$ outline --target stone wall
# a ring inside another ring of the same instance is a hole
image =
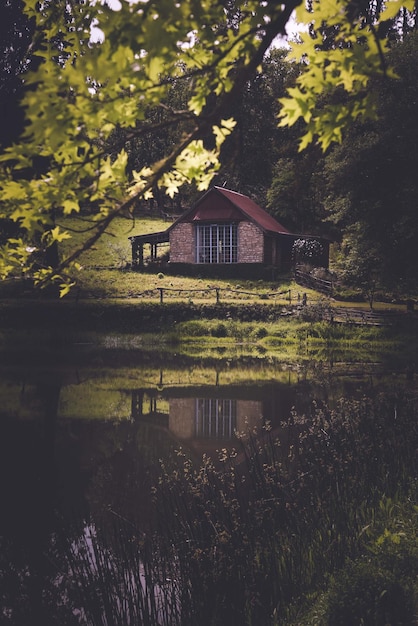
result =
[[[195,241],[193,224],[184,222],[185,223],[180,223],[173,228],[170,233],[170,263],[195,263]]]
[[[262,230],[255,225],[249,222],[240,222],[238,229],[238,263],[263,263],[264,257],[263,243],[264,243]]]

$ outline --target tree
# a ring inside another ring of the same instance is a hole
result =
[[[358,222],[347,228],[344,235],[343,242],[339,249],[337,256],[337,263],[340,269],[340,275],[345,284],[361,289],[366,298],[372,310],[376,291],[379,285],[379,279],[381,275],[382,250],[377,243],[373,245],[367,237],[367,225],[363,223]]]
[[[41,286],[52,281],[61,285],[61,296],[68,292],[81,250],[93,245],[115,216],[131,211],[136,201],[149,198],[156,187],[173,197],[184,184],[194,181],[199,190],[206,189],[219,166],[219,154],[223,143],[236,123],[227,116],[232,105],[250,80],[278,35],[282,34],[295,7],[299,21],[307,24],[315,20],[339,27],[336,49],[324,56],[303,34],[299,55],[311,61],[282,101],[281,125],[291,125],[302,116],[308,126],[301,146],[317,138],[325,150],[334,139],[340,139],[345,124],[376,109],[372,98],[364,93],[372,73],[382,72],[385,43],[376,38],[376,26],[367,28],[349,15],[350,2],[341,0],[331,3],[312,2],[313,13],[298,0],[280,3],[251,0],[219,3],[187,1],[176,3],[164,0],[135,3],[122,0],[117,10],[104,3],[25,0],[25,14],[36,23],[34,38],[42,44],[35,49],[39,67],[25,74],[25,127],[19,141],[1,154],[2,171],[0,175],[1,217],[18,223],[21,232],[19,237],[9,237],[0,253],[0,274],[3,278],[18,270]],[[192,88],[186,109],[169,111],[165,124],[184,131],[163,157],[152,163],[139,164],[134,171],[129,171],[125,140],[152,137],[158,124],[147,119],[150,109],[165,103],[173,81],[187,81]],[[60,217],[88,210],[93,213],[94,227],[80,249],[75,249],[54,266],[44,260],[49,250],[71,235],[61,225]],[[348,103],[318,107],[319,96],[337,86],[342,87],[348,94]],[[401,7],[413,10],[413,1],[389,2],[380,19],[396,15]],[[120,145],[113,141],[111,156],[108,152],[109,139],[117,128],[123,128]],[[100,28],[104,36],[94,43],[91,36],[92,28]],[[44,255],[33,254],[33,248],[43,249]]]
[[[411,33],[401,42],[395,45],[390,52],[389,59],[399,78],[394,84],[390,85],[385,81],[378,81],[374,88],[377,97],[379,117],[377,121],[359,122],[352,126],[345,141],[331,151],[326,158],[324,172],[324,205],[329,217],[338,227],[342,235],[341,269],[351,281],[363,287],[367,266],[374,285],[400,292],[414,291],[417,285],[418,259],[416,252],[416,242],[418,235],[418,225],[416,213],[418,154],[418,125],[416,117],[416,103],[418,96],[418,33]]]
[[[303,153],[280,157],[275,165],[271,184],[267,193],[267,206],[271,214],[293,232],[298,233],[324,234],[324,224],[325,214],[318,186],[317,175],[319,168],[323,167],[323,157],[315,150],[305,150]]]
[[[227,114],[237,122],[233,132],[226,140],[220,153],[220,169],[215,178],[220,185],[224,184],[253,198],[262,206],[266,204],[266,192],[271,183],[275,161],[278,157],[280,146],[286,131],[277,127],[277,116],[279,112],[278,99],[285,95],[286,87],[298,72],[298,66],[287,61],[287,50],[282,48],[274,48],[269,51],[255,74],[232,104]]]
[[[0,147],[4,147],[16,140],[23,129],[24,114],[19,105],[23,89],[23,82],[22,77],[30,62],[30,56],[28,52],[32,39],[33,26],[23,11],[23,2],[6,0],[0,9]]]
[[[149,109],[145,116],[146,122],[150,129],[148,133],[143,132],[145,126],[143,121],[138,121],[135,126],[137,132],[118,126],[109,138],[107,151],[116,158],[122,144],[128,155],[127,168],[128,175],[145,167],[152,167],[154,163],[162,160],[181,139],[183,134],[192,130],[191,121],[179,119],[177,124],[173,124],[173,112],[187,111],[189,99],[192,95],[192,81],[184,78],[177,80],[173,80],[164,100]],[[151,197],[147,200],[139,199],[137,208],[139,212],[145,207],[154,208],[156,205],[162,214],[174,210],[181,214],[183,204],[188,202],[193,192],[193,185],[184,184],[172,198],[168,196],[154,183]]]
[[[303,119],[306,125],[305,132],[300,141],[300,150],[317,140],[325,152],[334,142],[341,143],[344,131],[355,119],[376,117],[377,108],[371,82],[373,76],[382,74],[388,78],[395,78],[386,59],[391,39],[381,26],[390,23],[397,22],[400,15],[412,15],[416,11],[415,0],[408,2],[387,1],[383,11],[361,10],[362,5],[373,6],[371,2],[337,0],[333,3],[310,0],[311,19],[303,6],[298,6],[296,12],[297,18],[301,23],[309,24],[309,30],[300,32],[300,45],[294,47],[294,57],[306,62],[306,70],[301,74],[296,86],[288,90],[288,95],[282,99],[281,125],[290,126]]]

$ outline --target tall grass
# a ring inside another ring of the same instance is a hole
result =
[[[308,599],[323,589],[329,577],[345,566],[348,560],[364,559],[366,569],[372,553],[369,547],[379,545],[379,537],[396,536],[391,525],[398,503],[416,495],[417,403],[417,398],[396,394],[357,401],[342,401],[336,410],[314,404],[309,415],[293,414],[277,433],[270,430],[250,434],[233,452],[221,451],[217,460],[206,458],[198,468],[182,456],[181,470],[164,470],[154,489],[156,519],[153,532],[142,534],[122,523],[112,540],[103,539],[97,531],[81,535],[81,543],[73,544],[69,560],[78,607],[88,624],[159,624],[175,626],[301,624],[310,608]],[[396,539],[401,548],[406,541],[408,548],[387,556],[390,566],[397,560],[408,558],[408,577],[399,582],[413,612],[412,582],[418,573],[417,537],[397,532]],[[337,625],[324,616],[330,615],[329,606],[317,611],[316,621],[310,623]],[[386,623],[399,623],[390,619],[396,603],[390,596],[385,602]],[[385,585],[385,570],[378,565],[379,575]]]

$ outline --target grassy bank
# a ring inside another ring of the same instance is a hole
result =
[[[68,296],[60,301],[46,291],[34,291],[26,281],[11,281],[0,284],[0,328],[5,333],[14,330],[20,334],[20,341],[43,337],[46,343],[70,343],[81,339],[96,343],[103,341],[98,335],[112,335],[126,350],[138,345],[155,351],[156,345],[168,351],[174,349],[194,358],[209,354],[220,357],[220,351],[235,358],[237,354],[265,358],[281,356],[283,360],[328,358],[331,350],[334,358],[351,360],[356,352],[358,360],[378,360],[383,353],[389,360],[391,353],[395,359],[399,353],[413,360],[416,349],[416,321],[413,315],[404,315],[406,307],[383,303],[376,304],[376,311],[398,311],[402,313],[395,327],[356,326],[321,322],[321,312],[332,305],[351,307],[350,302],[339,303],[298,285],[287,276],[276,281],[225,279],[209,280],[203,277],[173,276],[157,273],[137,272],[129,268],[130,252],[129,236],[167,229],[169,222],[148,217],[137,221],[125,218],[116,219],[93,248],[83,253],[80,259],[83,269],[77,277],[77,284]],[[68,217],[64,226],[70,227],[74,241],[80,244],[88,235],[89,221]],[[303,293],[307,296],[308,308],[299,308]],[[356,302],[356,308],[367,310],[368,304]]]
[[[151,273],[134,271],[130,269],[131,255],[130,236],[166,230],[172,222],[156,218],[148,217],[134,220],[122,217],[114,220],[107,231],[93,248],[83,253],[80,258],[82,269],[76,277],[77,284],[71,297],[86,298],[157,298],[158,294],[146,294],[162,287],[167,290],[167,296],[184,302],[191,298],[199,300],[215,300],[214,294],[209,291],[215,283],[223,290],[240,288],[244,290],[254,292],[253,298],[258,299],[263,292],[278,290],[278,281],[271,281],[231,279],[218,279],[214,280],[198,276],[165,275],[162,271]],[[89,223],[76,218],[66,218],[64,225],[71,229],[72,239],[63,242],[63,255],[67,253],[74,244],[80,245],[87,238]],[[289,289],[288,281],[280,281],[280,288]],[[167,247],[161,246],[158,253],[162,255],[167,251]]]
[[[289,307],[272,305],[268,303],[221,304],[174,303],[164,304],[139,301],[110,300],[77,302],[73,300],[14,300],[0,303],[0,348],[4,354],[11,354],[15,358],[29,348],[37,350],[37,360],[44,354],[47,363],[49,352],[59,349],[68,359],[77,345],[91,346],[90,351],[109,355],[118,353],[118,359],[129,362],[141,355],[142,361],[147,353],[155,358],[161,353],[163,361],[171,354],[185,358],[191,362],[218,362],[250,360],[269,362],[343,362],[384,363],[388,367],[397,369],[415,364],[418,345],[415,320],[405,316],[404,326],[360,326],[308,320],[296,315],[289,315]]]
[[[121,217],[114,220],[106,232],[92,248],[83,252],[79,259],[82,269],[74,277],[76,284],[66,299],[81,301],[96,299],[124,299],[132,301],[158,302],[163,289],[165,302],[202,303],[215,303],[219,294],[222,302],[236,303],[268,303],[274,305],[289,304],[289,296],[293,304],[306,293],[309,304],[324,299],[319,293],[296,284],[289,275],[279,276],[272,280],[250,279],[244,275],[240,278],[221,278],[211,279],[198,275],[190,276],[172,275],[161,272],[143,272],[133,271],[130,266],[131,256],[130,236],[162,231],[168,228],[171,222],[148,216],[135,219]],[[69,230],[72,239],[62,241],[61,255],[66,256],[77,246],[81,246],[87,240],[90,233],[91,222],[88,217],[66,217],[59,225]],[[47,292],[34,292],[29,281],[10,280],[0,283],[0,298],[20,298],[47,297]],[[385,298],[385,302],[379,302],[375,305],[377,309],[391,309],[390,298]],[[369,305],[355,293],[355,306],[367,309]],[[350,300],[345,298],[339,305],[351,306]],[[164,254],[165,250],[163,246],[159,253]],[[218,295],[215,288],[219,289]]]

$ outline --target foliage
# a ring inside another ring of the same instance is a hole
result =
[[[418,40],[414,32],[403,42],[394,46],[389,56],[399,76],[398,81],[391,87],[384,82],[378,83],[375,88],[379,98],[380,121],[372,123],[359,123],[353,126],[347,136],[347,141],[332,150],[325,160],[323,202],[330,219],[338,226],[342,235],[340,254],[337,260],[339,270],[348,284],[354,284],[370,294],[378,287],[394,290],[412,291],[416,288],[417,262],[415,244],[417,233],[417,224],[414,198],[417,193],[416,170],[418,161],[417,142],[418,130],[413,102],[416,101],[418,86],[417,62],[418,56]]]
[[[306,611],[301,623],[306,624],[314,623],[318,626],[328,626],[358,623],[377,624],[387,623],[394,624],[408,624],[413,622],[418,600],[418,591],[416,580],[418,569],[417,517],[418,511],[415,503],[414,486],[412,485],[411,497],[403,501],[384,497],[379,504],[378,513],[373,523],[364,529],[367,538],[363,555],[354,560],[348,559],[344,567],[331,576],[325,591],[318,594],[311,608]]]
[[[343,243],[340,249],[337,259],[341,278],[346,285],[353,286],[361,288],[368,301],[371,308],[373,307],[374,295],[379,283],[379,278],[381,271],[381,262],[382,257],[378,250],[372,246],[367,236],[367,225],[358,223],[351,228],[347,228]]]
[[[414,401],[399,397],[353,402],[343,401],[334,412],[322,406],[313,407],[312,414],[304,416],[293,415],[289,428],[289,438],[276,439],[271,433],[252,438],[230,455],[220,451],[221,470],[209,458],[197,470],[186,459],[183,472],[166,473],[156,490],[155,501],[161,516],[159,539],[153,538],[154,549],[159,545],[159,557],[164,559],[164,566],[176,562],[176,586],[181,604],[182,623],[235,623],[264,624],[285,623],[292,601],[323,584],[327,576],[344,566],[347,558],[357,558],[370,544],[370,537],[361,530],[372,525],[374,530],[389,522],[386,508],[381,508],[381,499],[392,498],[399,492],[408,491],[408,477],[413,476],[417,438]],[[377,591],[388,590],[387,600],[398,602],[390,593],[389,585],[400,587],[380,562],[368,568],[366,575],[373,589],[381,579],[384,586]],[[365,590],[363,585],[363,599],[352,596],[351,612],[361,616],[375,610],[373,597],[364,604]],[[350,593],[349,579],[363,580],[360,565],[357,574],[347,567],[347,577],[341,579],[334,591],[335,595],[341,591],[339,603],[343,604],[343,593]],[[411,603],[411,590],[403,580],[402,591]],[[410,584],[414,578],[417,564],[407,577]],[[387,601],[377,597],[378,607]],[[375,566],[379,575],[370,578]],[[397,416],[393,423],[393,406]]]
[[[286,142],[281,148],[281,155],[274,165],[272,176],[272,180],[267,193],[267,205],[270,212],[291,231],[296,233],[313,232],[324,232],[324,213],[322,205],[319,201],[319,194],[316,188],[316,171],[321,168],[323,159],[317,154],[317,150],[308,149],[299,155],[291,143]],[[294,143],[297,139],[298,129],[295,133]]]
[[[311,261],[320,257],[323,253],[323,246],[319,240],[313,239],[302,239],[300,238],[295,240],[292,249],[292,254],[295,259],[303,263]]]
[[[4,247],[2,257],[2,277],[18,269],[20,259],[23,271],[41,284],[58,276],[76,261],[80,251],[73,251],[54,267],[37,267],[38,260],[24,254],[28,241],[40,233],[36,247],[44,252],[64,236],[55,226],[56,215],[95,209],[95,227],[85,245],[90,247],[106,229],[114,217],[130,209],[137,200],[149,198],[156,184],[172,197],[185,182],[195,181],[198,189],[206,189],[217,167],[220,147],[236,122],[223,118],[224,110],[258,66],[271,42],[287,21],[293,4],[283,10],[255,2],[238,16],[232,8],[225,13],[222,5],[186,2],[179,5],[150,3],[144,8],[124,1],[117,12],[106,5],[50,3],[42,4],[27,0],[26,11],[37,24],[37,35],[46,43],[38,52],[41,62],[37,72],[27,74],[26,83],[30,87],[25,96],[27,122],[21,141],[3,154],[2,198],[5,216],[19,223],[23,233]],[[172,110],[166,126],[178,127],[183,124],[184,133],[166,155],[149,165],[144,163],[127,178],[127,154],[122,144],[110,156],[106,151],[106,141],[122,122],[132,137],[151,135],[158,125],[147,119],[149,108],[164,101],[174,79],[194,81],[186,110]],[[64,49],[58,59],[54,56],[52,42],[58,36],[62,36]],[[103,41],[92,43],[91,30],[93,26],[101,28]],[[34,170],[34,161],[43,158],[41,171]]]
[[[272,48],[268,52],[256,73],[232,104],[228,114],[236,120],[236,126],[222,148],[220,156],[220,168],[214,180],[216,184],[225,185],[231,189],[236,189],[255,200],[261,207],[266,205],[266,192],[270,187],[274,167],[283,139],[284,131],[277,126],[277,118],[280,108],[278,98],[284,96],[287,85],[291,84],[300,70],[300,65],[288,62],[286,49]],[[291,224],[290,218],[285,224]]]
[[[175,626],[222,624],[254,624],[268,626],[280,624],[357,624],[362,619],[369,624],[397,623],[390,610],[397,610],[396,618],[406,624],[416,608],[417,542],[416,474],[417,420],[417,398],[397,391],[370,399],[342,400],[332,409],[316,402],[304,415],[293,412],[275,433],[268,428],[243,439],[232,453],[220,449],[218,458],[195,465],[180,452],[177,469],[165,468],[159,481],[154,482],[155,524],[152,530],[113,510],[103,519],[96,510],[96,519],[64,528],[65,538],[58,532],[36,549],[31,563],[41,563],[44,568],[25,568],[24,554],[9,579],[15,586],[2,586],[3,605],[14,609],[9,623],[23,622],[28,606],[37,617],[48,608],[56,623],[168,624]],[[126,430],[107,429],[96,450],[97,459],[111,458],[123,443],[138,453],[136,437],[126,439]],[[105,489],[110,476],[99,466],[95,488]],[[43,580],[43,592],[36,607],[30,606],[36,583]],[[10,546],[5,544],[1,559],[7,558]],[[14,606],[11,599],[18,597],[23,601]],[[140,468],[133,466],[133,477]]]
[[[331,626],[349,626],[364,623],[377,626],[381,624],[406,624],[412,620],[411,599],[402,585],[391,572],[375,565],[365,562],[359,562],[354,564],[349,564],[334,580],[330,588],[328,596],[328,614],[322,623]]]
[[[416,9],[414,0],[407,2],[388,1],[381,13],[365,20],[356,10],[356,3],[339,0],[333,3],[314,0],[308,6],[300,5],[296,11],[297,20],[304,24],[310,24],[309,32],[299,32],[300,45],[294,47],[293,56],[306,62],[306,69],[301,75],[296,86],[288,89],[288,96],[282,99],[281,126],[293,125],[302,117],[306,125],[306,131],[300,142],[300,149],[304,148],[317,138],[324,151],[334,142],[341,142],[343,132],[349,122],[360,117],[367,118],[376,116],[376,107],[373,91],[369,90],[371,77],[380,73],[394,77],[384,61],[384,55],[388,49],[388,41],[379,36],[379,24],[395,18],[402,8],[412,12]]]
[[[305,145],[317,135],[323,148],[341,136],[344,125],[361,115],[370,115],[375,108],[371,96],[362,96],[371,74],[381,71],[385,41],[376,40],[375,31],[380,23],[361,25],[348,12],[351,2],[313,3],[314,14],[295,0],[283,3],[251,1],[228,3],[162,2],[134,3],[123,0],[116,10],[106,3],[60,2],[25,0],[25,14],[34,26],[32,40],[36,61],[25,75],[25,92],[22,102],[26,115],[24,130],[18,142],[3,151],[0,186],[2,201],[0,217],[18,224],[20,231],[2,246],[0,257],[0,277],[21,273],[42,286],[51,281],[60,285],[61,296],[67,293],[79,268],[78,255],[96,243],[116,215],[125,214],[160,190],[172,198],[185,184],[194,183],[198,190],[206,189],[218,168],[221,146],[236,124],[230,116],[232,105],[255,73],[273,42],[283,31],[294,8],[299,5],[297,16],[302,23],[325,22],[338,30],[335,48],[324,57],[316,42],[301,34],[302,44],[296,54],[310,61],[283,103],[282,125],[292,125],[301,115],[309,125],[301,144]],[[60,216],[88,212],[93,220],[82,248],[72,247],[65,256],[58,256],[58,248],[68,235],[59,225]],[[140,140],[143,154],[161,128],[171,130],[164,145],[136,163],[130,162],[126,144]],[[340,85],[358,98],[355,102],[315,108],[322,93]],[[185,106],[179,109],[171,97],[173,84],[184,85]],[[401,6],[412,9],[412,2],[392,2],[379,19],[393,18]]]

